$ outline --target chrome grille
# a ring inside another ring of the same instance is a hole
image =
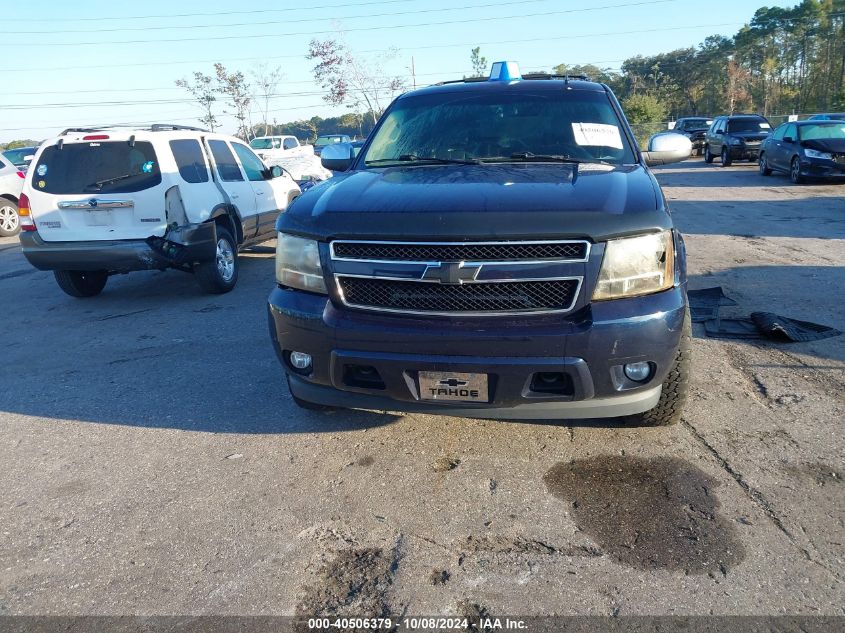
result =
[[[411,243],[336,241],[332,244],[332,258],[368,261],[423,262],[471,261],[586,261],[590,245],[585,241],[525,242],[432,243]]]
[[[446,284],[376,278],[337,276],[338,282],[345,303],[349,306],[410,313],[454,314],[469,313],[507,313],[557,311],[570,309],[576,300],[580,283],[579,279],[555,279],[534,281]]]

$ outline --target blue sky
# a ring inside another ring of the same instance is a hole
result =
[[[418,85],[460,77],[470,72],[470,49],[479,45],[489,62],[503,59],[516,60],[524,70],[549,70],[558,63],[595,65],[617,68],[624,59],[639,54],[648,55],[696,44],[711,34],[733,35],[761,5],[791,6],[797,3],[745,0],[599,0],[589,3],[559,0],[279,0],[262,3],[238,3],[220,0],[147,0],[140,2],[41,0],[37,2],[4,2],[3,22],[15,45],[6,47],[0,78],[4,87],[0,95],[0,142],[21,138],[43,139],[69,126],[156,121],[190,124],[201,114],[188,95],[173,83],[197,70],[210,74],[214,60],[247,74],[260,64],[281,69],[285,76],[270,104],[271,117],[279,122],[347,113],[346,107],[325,105],[311,74],[312,63],[304,59],[310,38],[328,38],[342,28],[348,45],[366,59],[393,48],[396,56],[384,66],[387,73],[404,76],[409,83],[412,57]],[[234,132],[233,119],[223,117],[223,131]]]

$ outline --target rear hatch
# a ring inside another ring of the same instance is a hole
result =
[[[162,236],[166,230],[165,199],[160,165],[152,144],[147,141],[136,141],[131,136],[118,140],[112,135],[90,135],[77,138],[67,138],[45,147],[28,171],[30,209],[40,235],[46,241],[87,241],[145,239],[153,235]]]

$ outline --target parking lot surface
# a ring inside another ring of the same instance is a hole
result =
[[[268,339],[265,300],[275,280],[272,242],[244,253],[238,286],[229,295],[204,296],[191,277],[174,271],[113,277],[100,297],[78,301],[61,293],[50,274],[30,268],[13,237],[0,240],[0,290],[3,307],[0,378],[0,614],[472,614],[843,614],[845,602],[845,438],[845,336],[809,343],[709,340],[695,324],[693,384],[684,422],[671,428],[627,428],[606,420],[579,424],[499,422],[386,412],[309,413],[294,406]],[[687,242],[691,289],[719,286],[739,304],[721,313],[745,317],[756,309],[845,329],[845,186],[818,184],[794,186],[784,176],[761,177],[753,164],[722,168],[695,159],[656,171]]]

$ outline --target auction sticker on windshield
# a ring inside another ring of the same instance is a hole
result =
[[[623,148],[622,142],[619,130],[615,125],[592,123],[572,122],[572,128],[575,142],[581,146],[609,147],[619,149]]]

